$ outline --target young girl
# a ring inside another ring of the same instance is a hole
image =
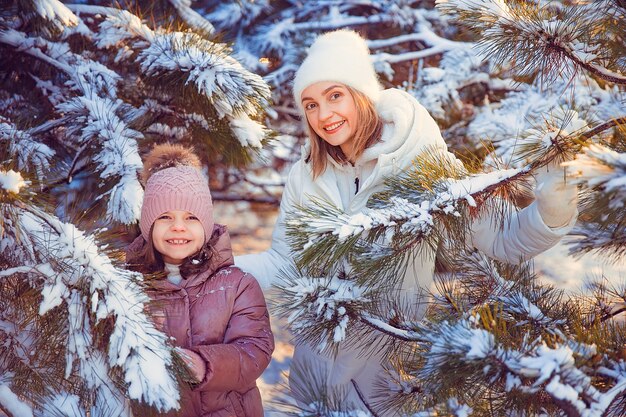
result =
[[[195,155],[181,146],[159,145],[154,148],[145,160],[143,173],[145,190],[140,222],[141,235],[128,247],[127,262],[135,269],[144,273],[163,273],[163,278],[152,280],[149,294],[152,302],[150,307],[159,328],[172,338],[174,344],[179,347],[195,379],[189,388],[182,386],[180,416],[191,417],[262,417],[263,411],[260,394],[255,381],[269,364],[274,347],[274,343],[263,293],[253,276],[234,267],[229,237],[226,227],[214,223],[212,202],[207,180],[199,170],[200,162]]]
[[[294,261],[285,237],[285,218],[298,207],[310,204],[312,199],[324,199],[350,215],[361,212],[371,195],[384,189],[384,179],[411,168],[413,159],[425,150],[439,149],[442,158],[456,159],[448,151],[437,124],[414,97],[403,91],[395,89],[381,90],[364,40],[354,31],[340,30],[319,36],[309,50],[306,58],[296,73],[293,89],[294,98],[307,123],[310,139],[300,159],[291,170],[283,193],[279,216],[274,230],[271,249],[263,253],[237,257],[235,263],[245,270],[253,270],[264,288],[269,287],[278,275],[278,271]],[[473,223],[470,244],[497,259],[514,263],[530,258],[554,245],[571,229],[577,218],[576,187],[564,183],[562,172],[554,168],[543,179],[536,191],[536,201],[518,213],[501,229],[487,215]],[[384,375],[385,358],[359,355],[356,351],[343,347],[335,357],[320,352],[316,347],[299,344],[295,349],[292,365],[308,364],[309,368],[319,369],[326,377],[328,387],[339,387],[348,393],[347,399],[353,407],[364,409],[364,405],[357,395],[350,380],[354,380],[370,403],[377,376]],[[416,248],[414,262],[406,269],[401,290],[415,298],[421,289],[430,289],[433,283],[435,255],[431,247]],[[301,384],[293,372],[291,382]]]

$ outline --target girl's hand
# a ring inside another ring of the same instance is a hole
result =
[[[191,373],[194,378],[196,383],[200,383],[204,380],[206,373],[206,365],[202,357],[195,352],[184,348],[177,347],[176,349],[185,362]]]

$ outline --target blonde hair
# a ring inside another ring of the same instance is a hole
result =
[[[327,164],[327,156],[330,155],[336,162],[343,163],[349,161],[354,161],[360,157],[366,149],[381,139],[383,123],[376,110],[373,102],[364,94],[346,85],[345,86],[354,100],[356,109],[357,119],[354,135],[352,153],[349,155],[345,155],[339,146],[334,146],[329,144],[316,134],[307,119],[307,124],[311,148],[311,152],[307,159],[312,160],[313,174],[314,180],[325,171]]]

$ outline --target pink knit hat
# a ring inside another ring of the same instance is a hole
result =
[[[207,179],[198,168],[191,166],[177,166],[163,169],[152,174],[147,181],[145,189],[140,221],[139,225],[144,239],[148,240],[152,225],[157,218],[165,212],[173,210],[187,211],[198,217],[204,229],[205,235],[205,243],[209,240],[212,234],[214,225],[212,201]]]

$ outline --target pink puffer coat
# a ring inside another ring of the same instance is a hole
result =
[[[263,294],[255,278],[234,266],[229,235],[224,226],[216,225],[211,242],[217,253],[207,270],[183,280],[179,286],[164,279],[152,281],[152,289],[148,292],[153,302],[150,310],[164,318],[163,331],[174,339],[175,345],[197,352],[206,362],[206,375],[203,381],[192,387],[181,387],[181,411],[170,415],[186,417],[260,417],[264,415],[260,394],[255,382],[269,364],[274,347],[274,339],[271,331],[268,312]]]

